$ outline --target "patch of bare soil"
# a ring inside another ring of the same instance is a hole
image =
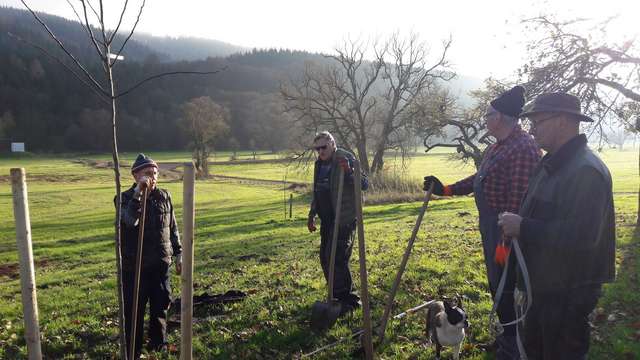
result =
[[[66,174],[45,174],[27,174],[27,182],[38,182],[67,183],[78,182],[86,180],[89,177],[79,174],[68,175]],[[0,183],[10,183],[12,178],[8,175],[0,175]]]
[[[19,278],[19,263],[10,263],[8,264],[0,264],[0,277],[7,277],[10,279],[15,279]],[[35,260],[35,268],[38,269],[50,266],[50,261],[47,259],[41,259],[39,260]]]

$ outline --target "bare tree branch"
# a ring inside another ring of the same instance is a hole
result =
[[[51,54],[44,48],[32,42],[22,38],[12,33],[8,32],[7,34],[11,37],[17,40],[25,43],[39,50],[47,56],[57,62],[70,72],[76,79],[88,87],[97,95],[100,100],[106,104],[109,103],[105,95],[99,91],[82,77],[78,74],[63,61],[59,58]]]
[[[141,17],[146,1],[147,0],[142,0],[142,3],[139,9],[137,17],[135,22],[130,31],[128,36],[125,39],[122,45],[116,54],[113,65],[111,66],[115,66],[116,60],[120,55],[124,49],[127,43],[132,36],[136,29]],[[113,37],[116,33],[114,32]]]
[[[122,23],[124,16],[125,15],[128,3],[128,0],[125,0],[125,2],[123,6],[123,8],[120,14],[119,20],[116,27],[109,37],[108,42],[110,44],[112,43],[114,38],[117,34]]]
[[[597,78],[591,79],[593,78],[579,78],[578,80],[579,82],[588,83],[600,84],[608,87],[617,91],[626,97],[631,100],[640,102],[640,93],[637,93],[619,83],[609,80]]]
[[[27,4],[24,0],[20,0],[23,4],[46,31],[50,36],[59,46],[62,50],[74,63],[81,71],[82,73],[87,79],[95,88],[106,96],[109,96],[106,90],[96,80],[90,73],[78,60],[74,55],[69,52],[63,44],[43,21]]]
[[[145,83],[151,80],[167,76],[182,74],[193,75],[207,75],[216,74],[226,69],[226,67],[219,70],[206,72],[192,71],[183,71],[167,72],[159,74],[154,75],[140,81],[126,90],[120,93],[115,95],[114,98],[119,98],[126,95]]]
[[[98,54],[98,55],[102,60],[103,55],[101,51],[93,34],[90,24],[86,15],[86,8],[84,5],[84,1],[80,0],[83,6],[84,10],[84,22],[70,0],[66,0],[68,4],[71,8],[76,16],[77,20],[87,33],[89,39],[93,42]]]

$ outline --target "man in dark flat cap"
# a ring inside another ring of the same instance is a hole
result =
[[[498,214],[506,211],[517,212],[527,187],[528,180],[540,158],[540,150],[530,135],[523,131],[517,120],[525,103],[525,89],[518,85],[502,94],[490,103],[484,116],[488,132],[496,139],[496,143],[486,148],[480,168],[476,173],[451,185],[444,185],[434,176],[425,177],[424,187],[426,191],[433,183],[433,194],[442,196],[463,195],[473,193],[479,213],[480,229],[490,292],[495,297],[503,267],[500,257],[496,258],[496,250],[508,249],[509,243],[498,227]],[[516,327],[512,325],[504,327],[504,332],[497,336],[495,346],[497,360],[520,359],[516,341]],[[497,312],[501,323],[508,323],[515,319],[513,299],[513,290],[515,286],[515,276],[508,276],[505,289],[497,308]]]
[[[125,311],[125,325],[128,348],[135,344],[135,358],[140,357],[144,329],[143,324],[146,306],[148,301],[150,310],[148,334],[149,338],[148,349],[152,351],[166,351],[167,345],[166,323],[171,291],[169,279],[169,270],[174,256],[177,274],[181,273],[181,245],[178,228],[170,195],[168,191],[157,187],[158,173],[158,166],[155,161],[143,154],[139,154],[132,166],[131,171],[135,181],[131,188],[122,193],[121,224],[121,247],[123,274],[123,292]],[[145,220],[136,329],[136,339],[131,339],[132,311],[136,259],[138,244],[138,235],[142,195],[147,188],[148,194]]]
[[[590,328],[588,317],[600,297],[602,284],[613,281],[615,276],[615,219],[611,177],[607,167],[595,153],[587,147],[587,137],[579,131],[580,121],[589,122],[594,121],[581,112],[579,99],[566,93],[549,93],[538,96],[522,115],[529,119],[533,137],[547,153],[531,177],[526,195],[519,211],[500,214],[499,224],[506,235],[519,238],[530,281],[526,284],[524,272],[519,270],[517,281],[517,291],[531,291],[532,303],[522,327],[524,348],[529,359],[585,359],[589,348]]]

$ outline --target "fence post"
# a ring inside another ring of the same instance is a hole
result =
[[[292,210],[293,198],[293,194],[290,194],[289,205],[289,219],[293,218],[292,217]]]
[[[181,360],[192,360],[192,338],[193,334],[192,329],[193,307],[193,274],[194,246],[195,190],[195,173],[193,163],[190,163],[184,163],[183,182],[183,225],[184,229],[183,234],[183,250],[182,257],[183,261],[181,277],[181,284],[182,288],[181,297]]]
[[[19,268],[25,328],[25,337],[28,353],[28,358],[31,360],[42,359],[38,314],[37,298],[33,257],[31,232],[25,171],[24,168],[14,168],[10,170],[12,186],[14,215],[16,227],[16,239],[19,255]]]

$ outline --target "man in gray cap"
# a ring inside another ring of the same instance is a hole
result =
[[[499,215],[499,224],[506,235],[519,238],[530,281],[528,287],[521,268],[518,275],[517,288],[521,291],[531,291],[532,305],[526,316],[523,327],[523,345],[529,359],[585,359],[589,348],[590,327],[587,316],[594,308],[601,294],[602,283],[613,281],[615,276],[615,219],[611,176],[605,164],[588,148],[586,135],[578,133],[580,121],[594,121],[581,112],[579,99],[566,93],[549,93],[538,96],[522,115],[530,120],[530,133],[547,153],[530,179],[528,190],[518,214],[506,212]]]
[[[437,195],[465,195],[473,193],[478,210],[480,230],[490,292],[495,296],[503,269],[504,257],[498,256],[508,251],[509,239],[504,237],[497,224],[499,213],[506,211],[517,212],[526,189],[529,177],[539,162],[540,152],[532,137],[523,130],[517,121],[525,102],[525,89],[521,86],[517,86],[500,95],[489,104],[484,117],[489,134],[496,138],[496,143],[486,149],[481,165],[476,173],[453,184],[444,186],[435,176],[425,176],[424,187],[426,191],[433,183],[433,193]],[[495,344],[490,345],[490,350],[495,350],[495,356],[497,360],[519,359],[516,337],[516,329],[514,325],[504,326],[504,332],[497,336]],[[508,277],[504,293],[497,307],[497,313],[501,323],[509,323],[515,319],[513,292],[515,285],[515,277],[512,271]]]
[[[177,274],[181,273],[181,244],[170,193],[157,187],[158,173],[158,166],[154,160],[140,153],[130,169],[136,182],[126,191],[122,193],[121,224],[121,247],[123,274],[123,294],[125,310],[125,326],[128,348],[135,344],[135,358],[139,358],[143,337],[143,323],[146,305],[149,301],[149,351],[166,351],[167,345],[166,321],[171,291],[169,279],[169,269],[174,256]],[[133,292],[138,241],[139,220],[141,212],[142,195],[147,188],[148,194],[145,221],[137,315],[136,338],[131,338]]]

